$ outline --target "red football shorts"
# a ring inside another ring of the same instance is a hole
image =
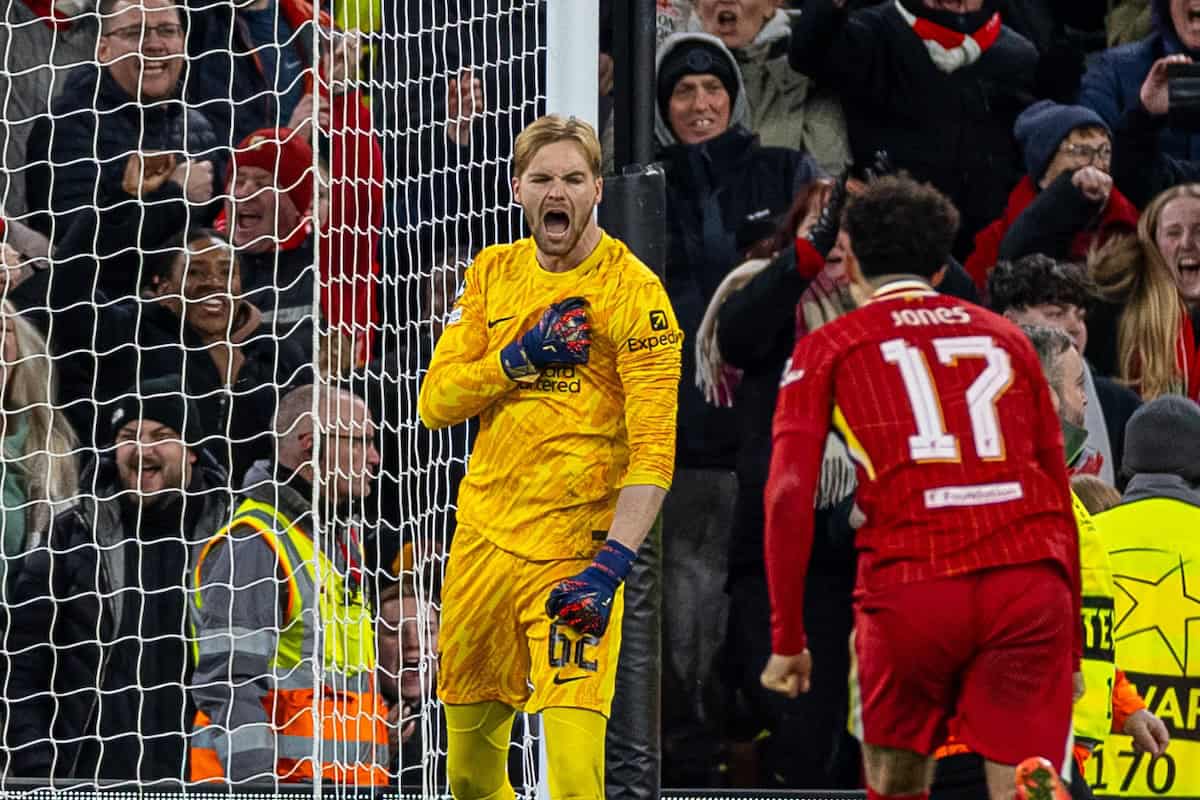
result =
[[[1060,770],[1068,752],[1073,698],[1072,670],[1073,615],[1068,580],[1053,562],[1040,562],[897,586],[856,598],[851,673],[851,730],[866,744],[930,754],[951,732],[975,752],[994,762],[1015,765],[1029,756],[1045,756]]]

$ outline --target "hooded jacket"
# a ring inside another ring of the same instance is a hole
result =
[[[1200,52],[1187,51],[1176,33],[1170,15],[1170,0],[1152,0],[1152,21],[1154,32],[1144,39],[1104,51],[1094,60],[1083,78],[1078,103],[1096,111],[1114,131],[1126,112],[1140,107],[1140,89],[1154,62],[1168,55],[1184,54],[1200,59]],[[1163,126],[1159,134],[1159,141],[1162,153],[1175,159],[1200,160],[1200,132],[1173,129]],[[1131,198],[1135,203],[1144,202],[1131,192]]]
[[[90,465],[80,480],[88,494],[56,516],[48,542],[26,556],[13,595],[20,612],[12,615],[6,647],[11,667],[5,696],[10,705],[4,749],[10,754],[9,773],[20,777],[178,779],[182,774],[190,702],[185,693],[188,667],[185,584],[190,551],[228,518],[230,499],[227,477],[210,455],[198,450],[184,509],[176,507],[173,526],[163,517],[150,524],[151,510],[143,507],[140,525],[137,506],[122,498],[123,486],[114,461],[106,458]],[[120,727],[139,734],[145,749],[140,760],[108,737]],[[165,592],[155,591],[153,603],[134,604],[140,593],[121,590],[144,587],[146,572],[157,570]],[[136,631],[144,648],[141,663],[122,657],[121,631],[127,640]],[[129,689],[174,679],[179,685],[145,691]],[[167,573],[178,570],[178,585]],[[183,537],[179,537],[181,512]]]
[[[1200,508],[1200,486],[1193,485],[1179,475],[1160,473],[1140,473],[1131,477],[1122,498],[1122,503],[1128,503],[1157,498],[1173,499]]]
[[[658,50],[657,64],[684,41],[703,41],[714,45],[728,57],[740,82],[727,131],[698,145],[680,144],[660,110],[656,108],[655,132],[666,173],[668,244],[665,286],[687,341],[695,337],[708,304],[724,276],[741,262],[741,250],[768,231],[755,230],[789,208],[798,188],[819,175],[813,158],[791,149],[763,147],[745,126],[749,118],[747,94],[734,58],[717,37],[702,33],[679,33],[668,38]],[[718,409],[708,404],[695,384],[695,347],[684,344],[676,460],[680,467],[734,469],[738,444],[736,420],[730,409]]]
[[[809,153],[825,171],[835,175],[846,166],[850,158],[845,121],[840,103],[833,93],[818,87],[812,79],[793,70],[788,62],[791,34],[789,15],[781,9],[776,11],[748,46],[731,51],[739,67],[750,115],[748,126],[764,146],[795,148]],[[701,32],[704,27],[694,11],[687,26],[690,31]]]

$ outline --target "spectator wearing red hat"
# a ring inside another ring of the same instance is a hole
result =
[[[358,104],[335,103],[331,122],[328,218],[315,207],[316,156],[302,133],[288,128],[264,129],[251,133],[234,151],[226,179],[225,224],[241,257],[243,286],[249,300],[262,311],[264,323],[271,325],[277,336],[293,340],[311,354],[313,281],[320,277],[321,317],[336,331],[354,340],[356,361],[361,362],[367,353],[375,320],[374,286],[379,272],[375,257],[382,220],[382,155],[370,129],[370,116],[363,110],[358,120],[345,120],[340,112],[362,109]],[[320,253],[319,270],[314,270],[316,251]],[[319,247],[313,232],[321,236]]]

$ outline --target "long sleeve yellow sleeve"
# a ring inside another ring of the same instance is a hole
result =
[[[465,288],[436,351],[420,394],[420,415],[429,427],[439,427],[478,415],[480,432],[458,498],[457,522],[480,533],[498,546],[526,559],[590,558],[607,537],[620,487],[641,484],[669,487],[673,469],[677,395],[683,337],[660,280],[619,242],[606,235],[581,265],[566,273],[549,273],[538,266],[531,238],[483,251],[468,272]],[[547,368],[533,383],[516,385],[503,374],[498,351],[537,322],[549,305],[571,297],[586,298],[593,337],[588,364]]]
[[[504,372],[500,362],[498,348],[490,346],[484,297],[476,277],[482,270],[477,266],[467,270],[463,291],[438,342],[427,373],[422,381],[418,403],[418,412],[425,425],[432,429],[447,427],[476,416],[497,398],[509,392],[515,385]]]

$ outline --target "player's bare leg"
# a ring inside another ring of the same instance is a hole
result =
[[[872,745],[863,743],[864,768],[867,784],[874,793],[888,797],[904,797],[927,793],[932,783],[935,763],[931,757],[911,751]]]
[[[1016,767],[985,760],[984,769],[990,800],[1012,800],[1016,793],[1015,783]]]

